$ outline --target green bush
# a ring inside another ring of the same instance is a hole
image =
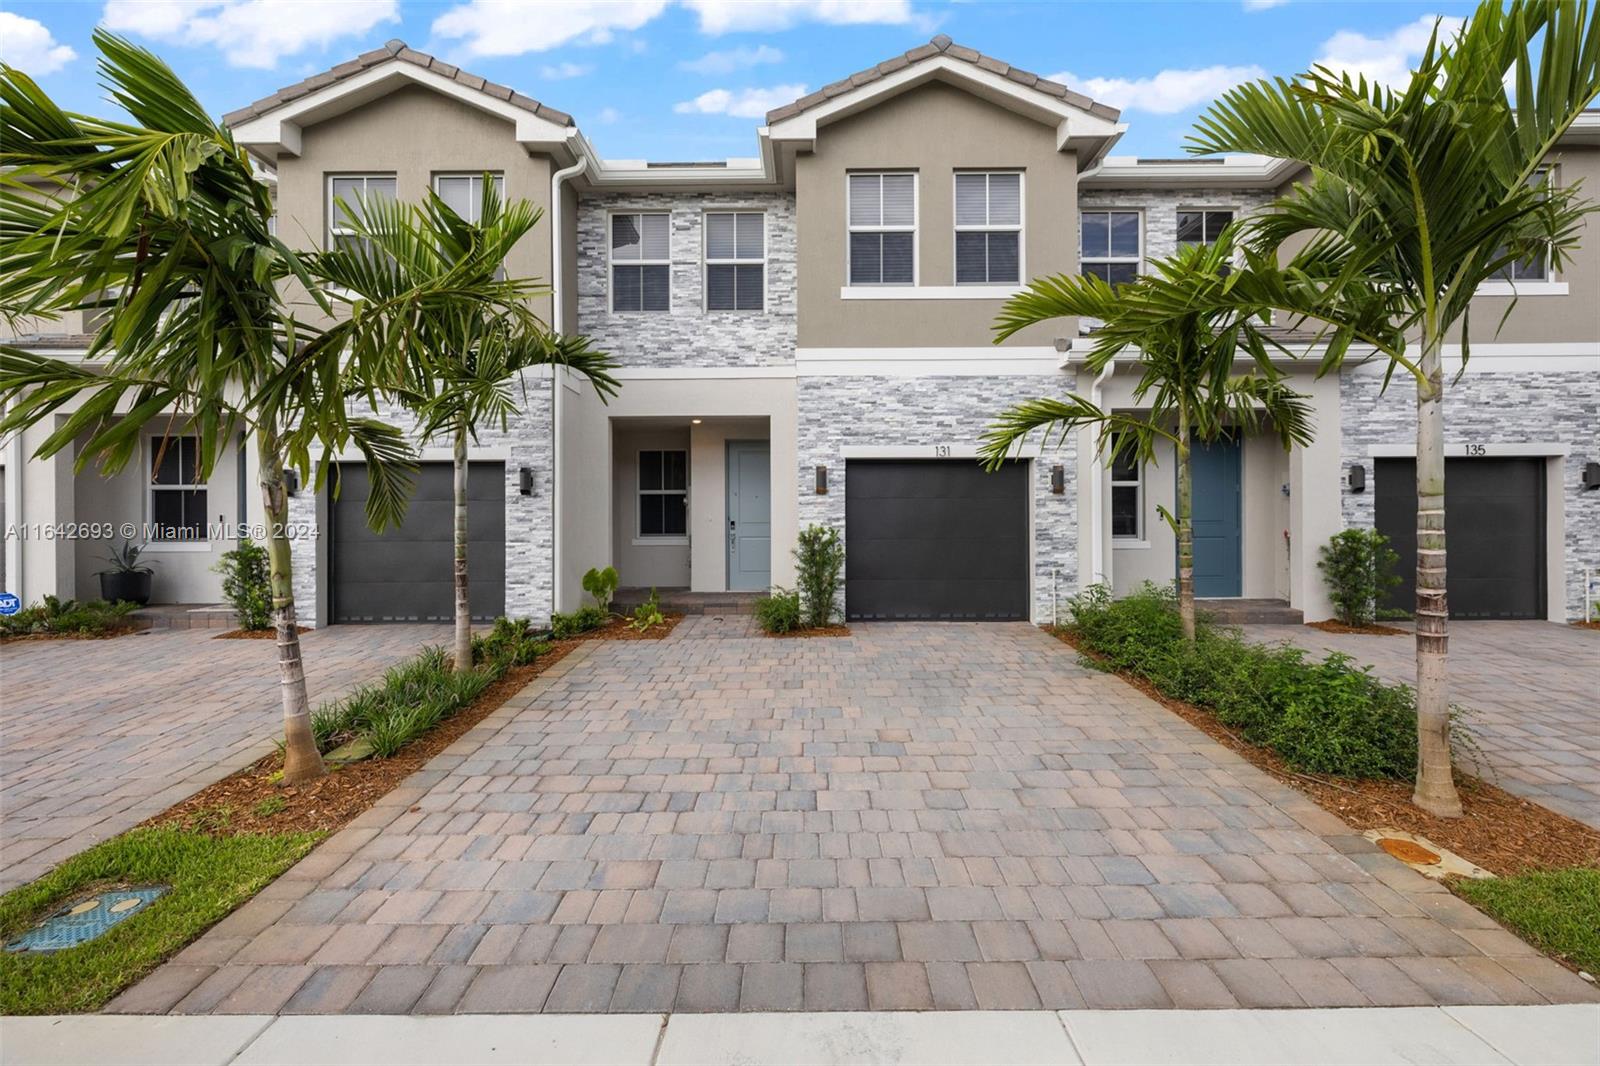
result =
[[[568,639],[601,627],[607,623],[609,615],[598,607],[586,605],[569,614],[553,613],[551,617],[551,634],[557,639]]]
[[[648,599],[635,607],[630,625],[633,630],[640,632],[646,632],[653,627],[665,624],[666,618],[661,610],[659,596],[657,590],[652,586]]]
[[[597,609],[603,614],[608,614],[611,601],[619,584],[619,575],[615,568],[609,566],[603,569],[590,568],[581,579],[582,588],[594,598]]]
[[[221,560],[213,569],[223,577],[222,587],[225,598],[234,607],[241,628],[248,631],[267,630],[273,626],[269,558],[267,549],[244,537],[235,549],[224,553]]]
[[[534,627],[530,619],[524,618],[513,619],[502,616],[496,620],[490,633],[474,637],[473,642],[474,663],[494,665],[501,669],[530,664],[540,655],[546,653],[550,647],[545,632]]]
[[[768,634],[783,634],[801,628],[803,612],[799,593],[775,587],[771,594],[758,598],[754,606],[754,613],[759,626]]]
[[[61,635],[74,634],[100,636],[114,633],[127,627],[127,615],[137,609],[137,604],[124,601],[113,603],[98,600],[82,602],[46,595],[42,602],[31,605],[10,616],[0,616],[0,638],[33,635]]]
[[[491,659],[485,665],[462,673],[455,673],[450,655],[441,647],[430,647],[414,658],[393,666],[376,685],[362,686],[339,702],[319,707],[312,715],[312,730],[319,749],[325,752],[357,738],[367,740],[378,757],[388,757],[471,703],[503,673],[508,663]]]
[[[825,627],[832,622],[837,612],[842,570],[844,562],[844,546],[837,529],[812,524],[800,533],[794,554],[797,562],[797,588],[804,611],[806,626]]]
[[[1124,599],[1113,601],[1102,585],[1070,600],[1072,622],[1068,629],[1085,648],[1099,654],[1114,668],[1144,679],[1165,695],[1212,710],[1220,721],[1254,743],[1271,748],[1296,770],[1350,777],[1410,778],[1416,765],[1415,703],[1409,687],[1382,683],[1341,654],[1310,662],[1302,649],[1262,646],[1247,641],[1236,631],[1201,623],[1193,646],[1184,641],[1172,593],[1147,585]]]
[[[1393,572],[1400,558],[1389,546],[1389,539],[1374,529],[1350,528],[1335,535],[1320,550],[1318,566],[1323,574],[1340,621],[1349,626],[1364,626],[1373,624],[1378,609],[1390,590],[1401,584],[1401,578]]]

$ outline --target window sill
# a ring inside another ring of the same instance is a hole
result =
[[[1564,282],[1546,281],[1527,281],[1521,282],[1491,281],[1480,284],[1475,291],[1476,296],[1524,297],[1529,296],[1564,296],[1569,294],[1569,284]]]
[[[1112,537],[1112,550],[1145,550],[1151,548],[1151,544],[1148,540],[1122,537]]]
[[[655,536],[645,537],[637,536],[632,539],[632,545],[636,547],[681,546],[688,546],[690,542],[687,536],[680,537],[672,536]]]
[[[214,546],[209,540],[201,541],[151,541],[142,546],[142,552],[152,554],[181,553],[195,553],[210,552]]]
[[[896,286],[846,285],[840,289],[840,300],[1002,300],[1007,299],[1025,290],[1022,286],[1005,285]]]

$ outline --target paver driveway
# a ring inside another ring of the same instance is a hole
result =
[[[66,858],[128,828],[265,754],[282,729],[273,640],[215,640],[215,630],[150,631],[103,641],[26,641],[0,647],[0,891],[33,879]],[[312,703],[334,698],[448,632],[438,626],[344,627],[313,631],[302,638]]]
[[[739,622],[688,620],[665,642],[591,642],[559,664],[362,818],[112,1006],[114,1010],[198,1012],[445,1012],[1344,1005],[1595,999],[1593,990],[1436,885],[1411,872],[1119,680],[1078,668],[1071,651],[1029,625],[860,625],[849,639],[769,640]]]
[[[1449,669],[1452,702],[1472,709],[1470,722],[1497,785],[1600,829],[1600,632],[1544,622],[1451,621]],[[1409,637],[1331,634],[1301,626],[1246,626],[1244,631],[1255,640],[1290,642],[1317,652],[1342,651],[1373,667],[1377,675],[1391,681],[1415,684],[1414,641]]]

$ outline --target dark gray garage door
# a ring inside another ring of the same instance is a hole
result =
[[[331,503],[331,619],[337,623],[412,622],[448,622],[454,618],[453,565],[453,477],[450,463],[423,463],[419,469],[415,491],[402,526],[377,535],[370,529],[363,514],[370,486],[364,464],[342,464],[338,497]],[[468,551],[472,615],[476,621],[490,621],[504,612],[505,560],[505,484],[503,463],[472,462],[469,469]]]
[[[1543,460],[1528,458],[1464,458],[1446,460],[1446,513],[1447,591],[1451,617],[1472,619],[1536,619],[1545,617],[1545,512]],[[1376,528],[1390,539],[1400,558],[1401,584],[1390,597],[1390,605],[1409,610],[1414,606],[1416,551],[1416,510],[1415,461],[1408,459],[1377,459],[1375,475]]]
[[[1012,620],[1029,617],[1028,464],[1016,461],[990,475],[973,460],[927,461],[850,460],[846,470],[846,612],[849,619]]]

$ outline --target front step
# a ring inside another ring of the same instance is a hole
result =
[[[1218,623],[1228,625],[1261,624],[1281,624],[1300,625],[1304,624],[1303,612],[1290,606],[1287,601],[1275,599],[1196,599],[1197,611]]]
[[[747,615],[753,613],[755,602],[765,593],[757,592],[692,592],[686,589],[657,589],[661,611],[665,614],[702,615]],[[612,609],[617,613],[627,615],[649,598],[650,589],[631,588],[618,590],[612,601]]]

